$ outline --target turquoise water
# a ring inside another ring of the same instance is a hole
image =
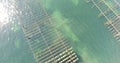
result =
[[[36,6],[34,5],[42,2],[42,4],[47,10],[49,14],[54,20],[57,26],[55,27],[59,30],[68,38],[73,48],[78,54],[81,58],[83,63],[120,63],[120,59],[119,61],[120,55],[120,44],[113,38],[111,33],[106,29],[108,28],[104,26],[104,22],[107,20],[103,17],[98,17],[99,12],[96,7],[92,8],[92,4],[88,3],[85,2],[87,1],[81,0],[40,0],[42,1],[36,0],[39,3],[37,3],[32,0],[30,0],[31,7],[32,6]],[[24,35],[19,24],[19,22],[18,20],[14,20],[13,23],[11,22],[6,25],[2,26],[0,30],[0,63],[36,63],[34,58],[25,40]],[[40,8],[38,7],[33,7],[32,11],[40,12],[37,10],[38,11],[34,10]],[[36,14],[34,15],[39,15],[37,14]]]
[[[117,41],[112,37],[112,35],[108,30],[107,32],[107,27],[104,26],[104,24],[106,21],[107,20],[103,17],[98,17],[99,12],[96,7],[92,8],[91,9],[92,5],[90,4],[89,4],[82,0],[83,1],[79,0],[51,0],[47,1],[44,2],[47,2],[43,4],[45,4],[45,6],[53,18],[57,20],[55,21],[59,21],[56,24],[60,26],[58,28],[71,40],[71,44],[75,47],[74,48],[81,57],[83,61],[83,63],[119,63],[119,50],[120,52],[119,46],[119,42],[115,42]],[[62,24],[59,22],[63,22]]]

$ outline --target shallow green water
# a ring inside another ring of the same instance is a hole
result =
[[[113,38],[111,33],[108,30],[107,32],[107,27],[104,26],[104,22],[107,20],[103,17],[98,17],[99,12],[98,12],[97,8],[91,8],[92,6],[92,4],[89,4],[82,0],[48,0],[50,1],[46,1],[45,6],[53,17],[53,18],[57,19],[55,20],[60,22],[56,23],[58,25],[62,25],[58,27],[69,39],[74,48],[80,56],[82,58],[83,62],[84,63],[119,63],[119,55],[120,55],[119,51],[120,51],[119,47],[119,43]],[[59,23],[62,22],[63,22],[63,24]]]
[[[53,19],[57,26],[55,27],[59,30],[69,39],[71,44],[73,47],[73,48],[78,54],[81,58],[83,63],[120,63],[120,59],[119,61],[120,55],[120,48],[119,42],[115,42],[117,41],[112,37],[112,35],[108,30],[107,32],[107,27],[104,26],[104,22],[107,20],[103,17],[98,18],[100,17],[98,17],[99,10],[98,12],[97,8],[92,8],[91,9],[92,5],[87,3],[83,0],[43,0],[41,1],[37,0],[35,1],[42,2],[44,7],[46,8],[50,16],[52,16]],[[2,27],[2,28],[0,31],[0,63],[36,63],[32,54],[25,40],[23,33],[19,24],[17,23],[20,22],[15,20],[13,24],[11,23],[6,26]],[[30,0],[31,2],[30,4],[34,6],[36,3],[31,0]],[[38,7],[34,7],[33,12],[36,8],[40,8]],[[40,11],[35,11],[37,12],[39,12]]]

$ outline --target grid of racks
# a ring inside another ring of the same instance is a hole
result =
[[[21,6],[22,8],[21,12],[22,11],[20,19],[24,19],[21,22],[23,32],[24,32],[26,39],[31,50],[33,54],[35,59],[36,59],[37,63],[80,63],[80,62],[77,55],[73,50],[73,49],[68,42],[69,42],[65,37],[60,31],[56,29],[56,25],[53,20],[48,14],[45,9],[44,9],[42,5],[39,5],[35,4],[34,6],[39,8],[32,9],[35,7],[33,7],[29,4],[24,2],[23,6]]]
[[[101,13],[97,16],[104,16],[107,20],[108,21],[104,24],[108,27],[108,30],[112,32],[113,36],[119,41],[120,41],[120,5],[118,1],[116,0],[89,0],[90,3],[91,1],[94,5],[94,6],[98,7],[97,8],[100,12]]]

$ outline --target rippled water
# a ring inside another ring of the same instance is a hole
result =
[[[107,20],[103,17],[98,17],[98,14],[99,12],[96,7],[92,8],[91,9],[92,5],[87,3],[83,0],[40,0],[42,1],[36,0],[23,1],[21,0],[0,0],[0,8],[0,63],[36,63],[34,58],[25,40],[25,38],[23,32],[22,33],[20,22],[30,21],[31,20],[35,20],[39,19],[39,3],[43,3],[42,4],[47,10],[49,14],[54,20],[56,24],[58,29],[62,32],[63,32],[66,37],[70,40],[70,42],[74,49],[82,59],[83,63],[120,63],[120,59],[119,61],[120,55],[120,44],[113,38],[111,34],[104,25],[104,22]],[[30,12],[27,11],[33,11],[34,13],[33,17],[25,18],[29,16]],[[30,5],[31,9],[27,7],[29,7]]]

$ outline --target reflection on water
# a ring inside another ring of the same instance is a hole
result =
[[[32,54],[28,47],[28,46],[25,41],[23,33],[20,26],[20,22],[19,24],[20,20],[19,17],[21,16],[19,16],[21,13],[20,8],[17,6],[20,4],[20,0],[0,0],[0,63],[35,63],[34,59],[33,58]]]
[[[13,19],[14,15],[16,15],[17,11],[15,5],[16,7],[15,2],[17,1],[13,0],[10,1],[6,0],[1,0],[0,3],[0,9],[1,7],[0,12],[0,21],[1,27],[7,24],[15,19],[14,17]]]
[[[97,17],[98,11],[96,8],[90,8],[89,4],[88,4],[83,0],[41,0],[43,4],[43,6],[47,9],[49,13],[55,20],[57,25],[58,25],[57,28],[63,32],[69,39],[74,48],[77,52],[82,58],[84,63],[120,63],[120,59],[119,61],[120,55],[119,51],[120,53],[119,45],[112,37],[112,36],[107,30],[103,24],[103,22],[106,20],[103,18],[99,18]],[[38,20],[41,15],[38,13],[40,12],[39,5],[40,0],[24,0],[26,1],[20,0],[0,0],[0,63],[36,63],[30,50],[29,49],[24,37],[19,21],[26,22],[32,20]],[[28,8],[29,5],[32,8]],[[32,13],[28,11],[32,11],[34,13]]]

